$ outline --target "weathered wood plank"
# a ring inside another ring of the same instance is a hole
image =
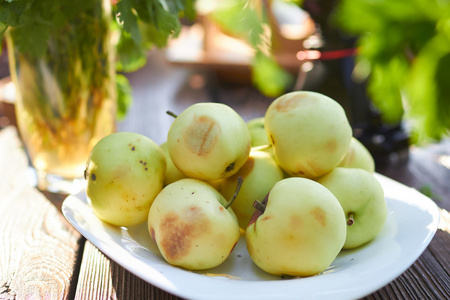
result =
[[[131,273],[106,256],[88,241],[85,244],[82,265],[79,275],[79,279],[75,298],[76,300],[93,299],[156,299],[175,300],[179,298],[154,287]]]
[[[67,299],[70,292],[70,287],[76,265],[77,255],[81,236],[64,218],[58,210],[44,195],[34,188],[26,184],[26,176],[28,161],[17,135],[15,128],[10,127],[0,131],[0,169],[3,174],[0,183],[0,290],[0,299]]]
[[[75,299],[117,299],[115,291],[112,283],[111,270],[110,266],[112,262],[106,257],[94,246],[88,241],[84,245],[83,255],[75,297]]]

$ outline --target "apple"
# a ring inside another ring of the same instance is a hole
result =
[[[322,185],[310,179],[298,177],[291,177],[280,181],[274,185],[264,202],[260,203],[261,209],[256,211],[246,231],[246,240],[248,252],[256,265],[266,272],[274,275],[309,276],[319,274],[330,266],[341,250],[346,238],[346,221],[343,209],[334,195]]]
[[[284,173],[275,161],[272,155],[264,151],[259,151],[252,148],[249,158],[236,174],[221,181],[221,186],[220,190],[223,196],[227,199],[231,198],[235,190],[237,180],[238,176],[243,178],[242,186],[236,198],[231,206],[237,217],[239,224],[242,229],[246,229],[249,222],[254,212],[253,204],[255,200],[262,201],[273,186],[277,182],[284,178]]]
[[[274,100],[268,108],[265,115],[265,128],[275,157],[279,165],[290,175],[313,179],[325,174],[335,168],[342,160],[346,154],[352,138],[352,130],[342,106],[334,100],[320,93],[304,91],[298,91],[285,94]]]
[[[85,176],[87,183],[86,193],[93,211],[97,217],[104,221],[117,226],[131,226],[146,222],[150,207],[157,194],[161,191],[163,185],[166,163],[164,154],[160,147],[150,139],[138,133],[120,132],[106,136],[97,143],[92,150],[86,165]]]
[[[356,168],[360,168],[365,170],[371,173],[375,173],[375,163],[373,157],[366,147],[357,139],[353,137],[351,141],[350,146],[345,157],[337,167]]]
[[[218,103],[198,103],[190,106],[177,116],[169,129],[167,141],[168,149],[171,158],[175,166],[188,177],[195,178],[207,181],[225,178],[235,174],[248,158],[251,147],[251,140],[249,131],[245,122],[232,108],[226,105]]]
[[[264,117],[257,117],[259,118],[254,118],[248,121],[247,124],[251,137],[252,148],[253,147],[262,146],[271,144],[270,143],[267,134],[265,130],[265,126]]]
[[[320,178],[318,182],[330,190],[336,197],[339,201],[343,209],[348,220],[347,227],[347,235],[344,247],[346,249],[356,248],[369,242],[375,238],[381,230],[387,218],[387,206],[385,201],[383,188],[373,174],[363,169],[338,167],[331,172]]]
[[[184,178],[186,178],[186,175],[179,170],[173,163],[170,157],[167,146],[167,142],[163,142],[160,146],[164,153],[165,154],[166,162],[167,168],[166,166],[166,171],[164,179],[164,186],[165,186],[178,180]]]
[[[216,179],[218,180],[213,180],[205,181],[210,185],[220,193],[221,193],[221,189],[222,181],[225,179]]]
[[[148,229],[151,237],[155,242],[165,260],[170,264],[192,270],[199,270],[212,268],[221,264],[231,253],[240,237],[240,229],[235,215],[222,195],[206,182],[191,178],[185,178],[177,181],[165,187],[155,199],[148,215]]]

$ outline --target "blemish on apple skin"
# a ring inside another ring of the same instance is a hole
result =
[[[215,120],[207,116],[196,116],[192,122],[192,123],[186,130],[184,140],[190,151],[200,156],[204,156],[208,154],[213,148],[217,141],[220,131],[220,127],[215,121]]]
[[[177,214],[173,213],[169,213],[162,218],[160,225],[160,234],[161,232],[160,245],[161,249],[165,254],[168,259],[175,261],[187,255],[193,246],[193,242],[198,235],[202,234],[206,231],[209,224],[200,207],[196,206],[191,206],[184,210],[183,209],[182,218]]]
[[[94,182],[96,180],[96,176],[93,172],[91,175],[91,178]]]
[[[298,176],[302,176],[306,173],[304,171],[300,170],[296,171],[293,173]]]
[[[225,173],[229,172],[233,170],[234,170],[235,164],[235,162],[233,162],[227,166],[225,170]]]
[[[301,97],[301,95],[298,95],[294,96],[286,96],[282,99],[276,103],[275,108],[277,111],[282,112],[288,112],[294,108],[299,104]]]
[[[149,231],[150,235],[152,240],[156,243],[155,232],[154,228],[152,226]]]
[[[326,226],[326,222],[327,223],[325,211],[321,208],[319,207],[315,207],[315,208],[311,210],[311,213],[314,218],[323,226]]]
[[[162,221],[160,231],[163,233],[160,245],[167,257],[172,260],[176,260],[188,254],[191,247],[192,234],[193,230],[193,226],[182,221],[178,215],[173,213],[165,216]]]
[[[294,227],[292,228],[297,228],[301,227],[303,222],[301,217],[297,215],[291,215],[290,219],[289,220],[289,226]]]
[[[330,153],[334,153],[336,150],[338,146],[338,144],[336,140],[335,139],[331,139],[327,141],[325,145],[325,149]]]

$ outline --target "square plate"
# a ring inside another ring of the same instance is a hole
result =
[[[343,250],[327,270],[316,276],[301,278],[284,279],[265,273],[253,263],[247,251],[243,235],[229,258],[218,267],[199,272],[190,271],[169,265],[165,261],[148,233],[147,224],[129,227],[115,227],[99,220],[89,206],[85,191],[67,197],[62,206],[63,215],[83,236],[109,257],[132,273],[153,285],[172,294],[189,299],[271,299],[340,299],[361,298],[383,287],[408,269],[427,247],[436,232],[439,221],[439,209],[432,200],[415,190],[379,174],[374,174],[384,189],[388,210],[388,215],[385,225],[375,240],[362,247],[352,250]]]

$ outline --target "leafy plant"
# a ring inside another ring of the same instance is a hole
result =
[[[118,1],[111,1],[113,5],[113,13],[111,17],[111,22],[120,35],[116,47],[118,60],[116,66],[118,71],[133,72],[146,64],[146,51],[154,46],[161,47],[166,46],[169,39],[177,36],[181,29],[180,17],[195,18],[195,0],[120,0]],[[90,0],[82,1],[56,0],[0,0],[0,41],[8,29],[14,29],[14,41],[20,52],[35,58],[45,55],[48,39],[61,31],[61,28],[69,28],[72,22],[84,22],[83,18],[91,17],[84,13],[90,7],[96,6],[98,2]],[[119,108],[119,117],[123,116],[131,100],[131,88],[126,78],[119,74],[117,81]],[[95,28],[93,28],[92,34],[95,34]]]
[[[218,24],[220,28],[236,37],[246,41],[255,51],[252,63],[252,80],[256,87],[264,94],[268,96],[278,96],[287,90],[293,81],[293,76],[282,68],[275,59],[270,50],[270,45],[264,32],[264,27],[268,27],[268,22],[264,5],[260,6],[263,1],[233,0],[229,0],[225,4],[217,6],[211,13],[211,18]]]
[[[356,72],[363,78],[368,78],[368,91],[374,103],[381,111],[386,121],[397,122],[403,119],[411,126],[412,142],[419,143],[439,140],[449,134],[450,124],[450,2],[434,0],[401,0],[397,1],[381,0],[340,0],[332,18],[338,27],[347,33],[358,37],[358,50]]]

